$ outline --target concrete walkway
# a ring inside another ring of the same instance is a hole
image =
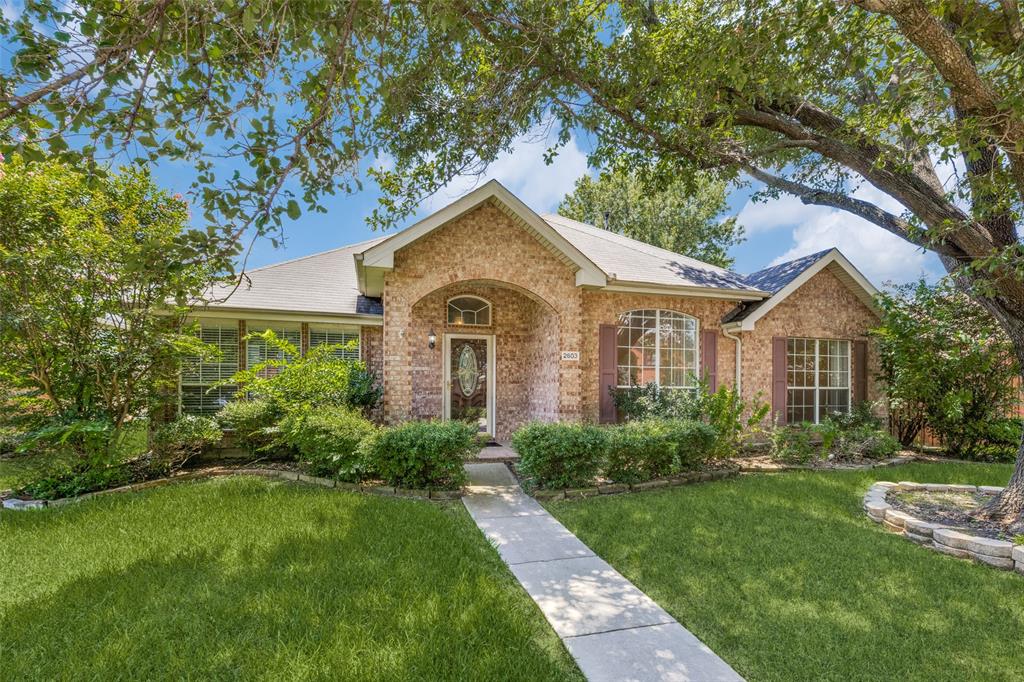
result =
[[[506,465],[496,463],[466,464],[470,492],[462,500],[481,531],[496,547],[503,560],[536,603],[589,680],[673,680],[683,682],[742,681],[734,670],[646,595],[595,554],[520,488]]]

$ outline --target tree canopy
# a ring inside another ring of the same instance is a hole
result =
[[[144,171],[132,170],[94,182],[86,174],[55,162],[30,164],[17,156],[0,165],[0,377],[24,394],[35,394],[45,406],[45,413],[61,423],[92,421],[115,428],[157,404],[162,392],[176,388],[177,360],[187,353],[204,353],[206,348],[185,330],[185,315],[217,273],[201,255],[186,228],[187,208],[182,200],[156,188]]]
[[[662,187],[646,180],[638,173],[613,170],[594,178],[587,174],[578,179],[572,192],[564,198],[558,209],[561,215],[607,229],[646,243],[723,267],[730,267],[734,261],[727,253],[730,247],[742,241],[743,228],[731,217],[720,220],[727,207],[725,182],[700,175],[691,183],[678,179]]]

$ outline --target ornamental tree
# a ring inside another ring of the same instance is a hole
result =
[[[925,424],[939,437],[952,456],[974,459],[1002,459],[1015,450],[1020,434],[1019,420],[1009,419],[1019,399],[1019,390],[1012,380],[1019,372],[1012,347],[1003,331],[988,312],[962,292],[945,283],[933,287],[920,282],[881,294],[877,302],[882,312],[882,325],[873,331],[881,354],[882,379],[885,383],[890,413],[896,425],[905,431],[899,435],[907,446]]]
[[[725,182],[699,174],[690,183],[678,178],[663,186],[647,180],[639,173],[614,170],[601,174],[596,180],[587,174],[578,179],[572,192],[565,197],[557,210],[561,215],[611,230],[646,243],[723,267],[730,267],[734,261],[728,255],[729,248],[742,240],[743,229],[733,216],[720,220],[727,207]]]
[[[17,156],[0,166],[0,373],[20,394],[35,393],[48,405],[47,413],[62,424],[93,422],[98,426],[80,432],[119,428],[128,419],[144,415],[175,384],[176,361],[189,353],[205,353],[203,345],[186,329],[185,315],[217,274],[217,260],[206,259],[204,239],[193,240],[193,233],[185,229],[187,209],[182,200],[156,188],[146,173],[136,170],[96,178],[53,161],[30,164]]]

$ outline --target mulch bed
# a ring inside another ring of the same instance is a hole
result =
[[[977,519],[971,516],[971,512],[986,504],[993,499],[994,495],[990,493],[945,492],[939,491],[903,491],[889,494],[888,501],[893,507],[923,521],[939,524],[943,526],[960,528],[973,535],[1002,540],[1013,540],[1015,536],[1007,533],[1005,527],[996,522]]]

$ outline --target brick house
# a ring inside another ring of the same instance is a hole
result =
[[[224,301],[196,311],[203,339],[222,347],[222,361],[198,365],[181,380],[182,410],[212,413],[230,393],[230,389],[208,390],[210,384],[272,353],[261,341],[244,341],[245,332],[270,328],[304,350],[317,344],[357,341],[357,353],[381,379],[384,390],[383,420],[391,422],[414,418],[471,418],[501,441],[529,420],[615,421],[609,389],[657,381],[662,387],[692,388],[700,376],[712,386],[739,384],[744,397],[769,400],[779,421],[814,421],[877,394],[873,378],[877,359],[866,334],[878,321],[871,302],[876,289],[834,248],[745,276],[556,215],[538,215],[497,182],[492,181],[414,225],[393,235],[249,271],[246,282]]]

